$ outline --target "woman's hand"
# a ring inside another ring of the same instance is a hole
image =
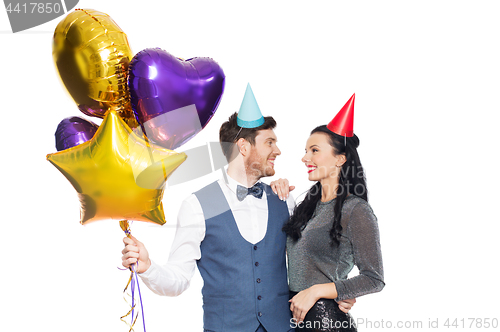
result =
[[[303,321],[307,313],[312,307],[320,298],[317,293],[317,289],[313,286],[300,292],[293,297],[289,302],[291,303],[290,308],[293,317],[296,323],[299,323]]]
[[[137,262],[138,266],[136,272],[139,273],[143,273],[150,267],[151,263],[148,252],[143,244],[134,237],[132,235],[131,238],[125,237],[123,240],[125,247],[122,252],[122,264],[125,268],[129,268]]]
[[[348,313],[349,311],[353,306],[356,302],[356,301],[355,297],[354,299],[349,299],[338,301],[338,305],[340,310],[345,313]]]
[[[281,200],[286,200],[289,196],[289,192],[293,191],[295,188],[295,186],[291,186],[289,185],[289,181],[287,179],[283,179],[279,179],[271,182],[270,185],[274,193],[278,195]]]

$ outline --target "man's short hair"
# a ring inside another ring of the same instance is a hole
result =
[[[276,127],[276,121],[270,116],[264,118],[264,122],[261,126],[254,128],[241,128],[237,123],[237,114],[236,112],[231,115],[227,121],[222,124],[220,130],[219,134],[219,138],[222,150],[228,162],[232,161],[232,156],[234,151],[235,143],[241,138],[243,138],[249,142],[253,146],[255,146],[255,139],[258,134],[258,131],[262,130],[273,129]]]

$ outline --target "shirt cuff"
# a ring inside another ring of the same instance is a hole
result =
[[[152,280],[156,277],[158,276],[159,271],[159,267],[155,262],[151,260],[151,264],[150,266],[145,272],[137,274],[140,276],[143,281],[147,281]]]

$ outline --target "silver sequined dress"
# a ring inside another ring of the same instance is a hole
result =
[[[329,234],[333,221],[335,199],[327,202],[318,202],[312,218],[302,232],[301,238],[295,242],[288,236],[287,245],[289,286],[292,292],[299,292],[316,284],[335,282],[338,294],[336,301],[355,298],[367,294],[380,291],[384,286],[383,269],[378,227],[376,218],[369,204],[364,200],[351,194],[345,200],[342,209],[341,224],[343,228],[340,245],[332,247]],[[359,275],[347,278],[355,264],[359,270]]]

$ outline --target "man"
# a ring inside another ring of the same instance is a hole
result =
[[[204,283],[203,289],[204,331],[254,332],[258,331],[281,332],[291,331],[285,250],[286,236],[281,228],[293,209],[294,203],[291,197],[284,201],[274,194],[269,186],[260,182],[260,178],[275,175],[274,164],[276,157],[282,153],[277,146],[277,138],[273,130],[277,124],[273,118],[262,116],[249,85],[238,114],[233,114],[221,127],[219,136],[223,152],[229,163],[227,170],[227,181],[220,180],[205,187],[190,196],[183,202],[178,215],[178,227],[168,262],[165,266],[159,266],[150,260],[145,246],[135,239],[124,238],[123,265],[127,267],[139,260],[138,272],[145,284],[154,292],[161,295],[176,296],[186,290],[197,264]],[[350,309],[351,303],[345,303],[346,307]]]

